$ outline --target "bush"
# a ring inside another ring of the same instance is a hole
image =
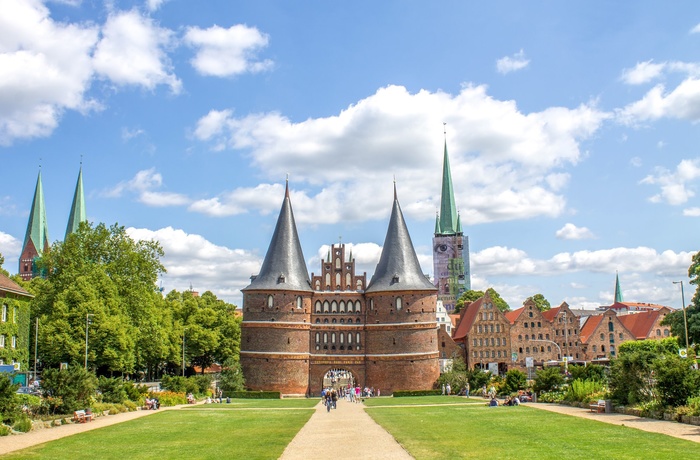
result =
[[[700,416],[700,396],[698,397],[694,397],[688,398],[687,402],[687,406],[689,410],[690,413],[684,415],[696,416]]]
[[[512,369],[507,371],[504,382],[501,386],[501,392],[509,394],[517,393],[520,390],[525,390],[527,383],[527,375],[523,372],[516,369]]]
[[[393,393],[393,397],[421,396],[428,396],[441,395],[441,390],[398,390]]]
[[[536,371],[536,377],[534,382],[533,389],[536,393],[545,392],[551,392],[559,389],[564,383],[564,378],[560,367],[556,366],[557,367],[550,367]]]
[[[50,413],[69,414],[76,410],[88,408],[94,401],[94,396],[97,385],[97,380],[95,375],[78,366],[72,366],[67,369],[62,370],[56,369],[48,369],[43,372],[42,389]]]
[[[132,401],[138,404],[138,405],[142,405],[143,401],[149,390],[146,385],[142,385],[134,384],[129,382],[125,382],[124,389],[127,394],[128,400]]]
[[[538,402],[549,403],[561,403],[564,399],[565,393],[561,391],[551,391],[549,392],[540,392],[538,398]]]
[[[236,391],[226,395],[232,398],[247,399],[281,399],[281,393],[272,391]]]
[[[109,378],[102,376],[98,377],[97,390],[101,393],[103,402],[112,403],[121,403],[128,398],[127,392],[125,388],[125,384],[121,378]]]
[[[16,431],[26,433],[32,430],[32,423],[31,421],[28,417],[24,416],[22,417],[21,417],[14,423],[13,428]]]
[[[18,405],[24,413],[29,415],[34,416],[39,414],[41,410],[41,406],[42,402],[40,397],[38,396],[26,394],[15,394],[14,397]]]
[[[183,392],[164,391],[157,393],[151,393],[150,396],[152,398],[157,398],[159,401],[161,406],[165,407],[179,405],[187,403],[186,394]]]
[[[578,379],[583,381],[592,380],[603,382],[607,382],[607,371],[605,367],[597,364],[591,364],[586,366],[574,365],[569,365],[568,368],[569,375],[568,380],[572,382]]]
[[[571,402],[587,402],[590,400],[590,396],[594,394],[599,394],[604,392],[604,387],[602,382],[591,380],[582,380],[578,379],[573,381],[569,387],[565,396],[565,400]]]
[[[12,430],[11,429],[9,426],[4,425],[0,425],[0,436],[6,436],[10,435]]]
[[[690,367],[689,360],[681,358],[676,355],[666,355],[658,358],[652,364],[655,380],[655,387],[659,400],[670,407],[676,407],[685,404],[688,399],[699,394],[700,387],[700,373],[694,369]]]
[[[13,384],[11,381],[10,374],[0,374],[0,417],[4,423],[12,423],[21,413],[17,400],[15,397],[15,392],[19,386],[18,384]]]

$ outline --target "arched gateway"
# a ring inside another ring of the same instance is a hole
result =
[[[259,274],[251,278],[251,284],[243,290],[243,313],[241,345],[241,362],[247,386],[253,390],[279,391],[284,394],[318,395],[321,391],[324,377],[329,370],[342,369],[352,374],[359,386],[381,388],[382,394],[391,394],[394,390],[430,389],[439,376],[436,313],[437,290],[421,271],[394,189],[393,208],[380,260],[370,282],[366,283],[366,274],[355,274],[355,260],[344,244],[332,245],[321,265],[321,274],[309,278],[294,219],[287,185],[280,215]]]

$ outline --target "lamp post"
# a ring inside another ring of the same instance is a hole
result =
[[[682,280],[680,281],[673,281],[673,284],[680,284],[681,288],[682,300],[682,306],[684,319],[685,337],[686,346],[686,350],[689,350],[689,346],[688,329],[687,323],[686,306],[684,298],[684,291],[683,282]]]
[[[38,333],[39,323],[39,319],[37,316],[36,320],[35,333],[35,343],[34,364],[34,381],[38,380],[37,379],[37,369],[38,347]]]
[[[85,337],[85,362],[84,366],[85,370],[87,370],[88,358],[88,343],[89,331],[90,317],[95,315],[87,313],[86,316]]]
[[[555,342],[551,340],[539,339],[531,339],[531,341],[540,342],[545,342],[554,344],[558,349],[559,351],[559,355],[563,357],[564,358],[565,368],[565,372],[569,373],[568,372],[568,359],[562,355],[562,353],[560,345]]]

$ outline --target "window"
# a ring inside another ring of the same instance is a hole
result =
[[[477,339],[473,339],[473,346],[476,347],[477,345]]]
[[[325,283],[327,287],[330,286],[331,282],[330,274],[328,273],[326,273],[325,278]]]
[[[302,307],[302,298],[301,296],[297,296],[296,301],[296,307],[297,309],[301,309]]]
[[[619,337],[621,341],[622,339],[623,341],[624,337],[623,333],[619,333]]]
[[[609,320],[608,325],[609,332],[610,331],[614,331],[614,326],[612,320]]]
[[[350,273],[346,273],[346,285],[350,286],[352,282],[351,278],[351,274]]]
[[[493,333],[494,333],[494,326],[492,323],[490,326],[490,332]]]
[[[664,337],[669,337],[670,333],[671,332],[667,329],[664,329],[663,334],[664,332]]]
[[[527,328],[528,326],[528,322],[524,322],[524,327]]]
[[[320,313],[321,311],[321,302],[317,300],[315,303],[315,313]]]
[[[605,340],[605,337],[603,333],[601,333],[600,336],[600,340]]]
[[[361,311],[361,304],[359,300],[358,299],[355,303],[355,311],[356,313],[360,313]],[[371,301],[373,302],[373,300]],[[373,305],[373,303],[371,304]]]
[[[360,337],[360,333],[358,333],[360,332],[356,333],[356,343],[359,344],[361,342]]]
[[[352,333],[348,333],[347,338],[347,340],[348,344],[352,344]]]
[[[328,313],[330,310],[330,304],[326,299],[323,304],[323,311],[324,313]]]
[[[531,319],[533,316],[533,314],[531,310],[528,314],[528,315]]]
[[[489,315],[489,319],[492,320],[493,320],[493,312],[490,312]]]
[[[331,312],[333,313],[337,313],[338,311],[338,305],[336,301],[332,301],[331,304]]]
[[[334,331],[331,335],[331,341],[334,345],[336,342],[336,334]]]
[[[318,343],[320,342],[320,334],[321,333],[317,332],[315,334],[315,342]]]
[[[7,312],[8,306],[5,304],[3,304],[2,309],[2,322],[6,322],[7,320]]]
[[[534,328],[535,327],[535,323],[533,322],[531,322],[530,325],[531,328]]]
[[[479,339],[479,346],[483,346],[483,339]]]
[[[13,349],[16,348],[16,336],[13,335],[11,341],[11,346]]]
[[[344,313],[346,312],[346,309],[345,302],[341,300],[339,303],[339,312]]]
[[[500,324],[497,324],[496,327],[496,333],[500,333]]]
[[[597,345],[593,345],[592,348],[593,352],[597,352]]]
[[[491,357],[494,358],[495,358],[495,352],[493,349],[491,352]]]
[[[522,340],[522,335],[519,335],[518,338],[518,340]]]
[[[323,334],[323,340],[324,344],[327,344],[328,342],[328,334],[329,333],[325,332]]]
[[[540,328],[541,327],[541,323],[539,320],[537,323],[537,327]]]
[[[397,311],[402,309],[402,299],[401,297],[397,297],[395,301]]]
[[[526,347],[526,353],[530,353],[530,348],[528,347]]]
[[[274,299],[272,295],[268,295],[267,302],[267,304],[268,308],[272,308],[274,304]]]
[[[605,352],[605,345],[601,345],[601,352]]]
[[[15,306],[13,309],[13,323],[15,323],[17,322],[18,312],[18,308]]]
[[[656,329],[656,335],[657,337],[661,336],[661,331],[660,329]]]
[[[0,348],[4,348],[5,346],[5,337],[4,335],[0,335]]]
[[[336,273],[335,281],[336,281],[337,290],[339,290],[339,289],[341,282],[341,275],[340,273]]]

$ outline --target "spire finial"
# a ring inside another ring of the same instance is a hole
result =
[[[81,154],[80,157],[80,166],[82,169],[83,161],[83,154]]]
[[[446,142],[446,124],[448,123],[444,122],[443,123],[443,127],[445,139]]]
[[[285,198],[289,198],[290,197],[289,192],[289,175],[287,172],[286,176],[285,193]]]
[[[394,176],[393,184],[394,194],[394,200],[397,200],[396,180],[395,175]]]

